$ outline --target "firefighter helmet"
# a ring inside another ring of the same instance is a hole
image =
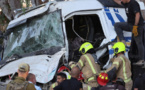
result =
[[[100,74],[97,79],[97,83],[98,81],[99,85],[104,86],[108,83],[109,79],[108,81],[108,74],[106,73],[100,73]]]
[[[83,54],[87,53],[87,51],[93,48],[93,45],[91,43],[87,42],[86,42],[82,44],[79,50],[79,52],[81,52]]]
[[[70,72],[70,69],[65,66],[61,66],[58,70],[58,74],[59,73],[63,71],[67,71]]]
[[[66,74],[67,78],[68,79],[72,78],[71,77],[70,73],[69,75],[70,69],[65,66],[61,66],[58,70],[58,73],[62,72],[62,73]]]
[[[71,79],[71,75],[66,71],[61,72],[65,74],[66,74],[67,78],[67,79]]]
[[[117,42],[117,44],[116,42],[112,48],[114,49],[114,54],[117,54],[124,51],[124,53],[126,49],[124,43],[122,42]]]

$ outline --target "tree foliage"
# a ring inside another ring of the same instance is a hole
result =
[[[6,28],[2,28],[7,25],[10,20],[14,19],[14,16],[17,14],[13,11],[17,9],[22,9],[22,10],[27,7],[30,7],[30,3],[31,5],[30,1],[32,0],[0,0],[0,7],[2,11],[0,13],[0,29],[4,29]]]

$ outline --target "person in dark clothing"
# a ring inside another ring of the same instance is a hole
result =
[[[145,90],[145,73],[144,73],[142,74],[141,74],[135,79],[134,84],[134,90]]]
[[[127,22],[123,22],[115,23],[114,27],[118,37],[119,37],[120,41],[122,41],[126,46],[126,44],[123,34],[123,30],[126,31],[132,32],[133,35],[132,36],[131,48],[133,48],[133,44],[136,44],[138,49],[138,57],[139,55],[138,62],[133,64],[136,65],[144,65],[144,48],[142,40],[143,26],[143,21],[144,21],[142,16],[140,8],[138,2],[135,0],[120,0],[122,2],[117,2],[118,4],[122,4],[125,8],[126,13],[128,18],[127,17]],[[118,1],[120,1],[118,0],[116,0]]]
[[[113,74],[113,76],[107,78],[109,78],[109,81],[106,86],[103,87],[98,90],[126,90],[125,87],[124,88],[125,84],[123,80],[123,78],[121,81],[120,77],[117,81],[116,78],[117,78],[116,74]],[[120,85],[123,84],[124,83],[124,87],[123,85]],[[118,83],[115,82],[118,81]],[[121,83],[121,84],[117,84],[120,83]]]
[[[66,80],[67,77],[65,73],[61,72],[57,74],[57,81],[50,86],[49,90],[53,90],[53,88],[54,88],[59,85],[59,84],[65,80]]]
[[[69,80],[65,80],[57,86],[53,89],[55,90],[82,90],[82,83],[77,80],[77,78],[79,78],[80,71],[78,67],[73,67],[71,71],[71,79]]]

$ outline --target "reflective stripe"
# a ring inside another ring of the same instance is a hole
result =
[[[55,86],[55,84],[56,83],[52,84],[52,88],[56,87]]]
[[[94,77],[91,77],[87,80],[89,81],[94,80]]]
[[[76,65],[74,64],[72,64],[71,67],[72,68]]]
[[[82,68],[83,65],[83,63],[80,58],[79,63],[80,63]]]
[[[126,70],[125,63],[124,59],[121,57],[120,58],[123,62],[123,70],[124,80],[127,80]]]
[[[123,81],[126,83],[127,83],[132,79],[130,78],[126,80]]]
[[[88,86],[88,90],[91,90],[91,88],[92,87]]]
[[[117,64],[117,66],[119,66],[119,62],[113,62],[113,64]]]
[[[71,75],[70,74],[67,78],[67,79],[71,79]]]
[[[71,75],[69,73],[65,71],[62,72],[65,73],[67,77],[67,79],[71,79]]]
[[[96,74],[96,72],[91,61],[87,55],[84,55],[86,58],[94,74]]]

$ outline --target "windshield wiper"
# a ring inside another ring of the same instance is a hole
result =
[[[4,60],[0,61],[0,69],[10,62],[14,61],[20,58],[23,58],[21,56],[17,54],[14,54],[6,60]]]
[[[17,54],[13,54],[13,55],[9,57],[6,61],[6,63],[17,60],[18,59],[22,58],[23,57]]]

